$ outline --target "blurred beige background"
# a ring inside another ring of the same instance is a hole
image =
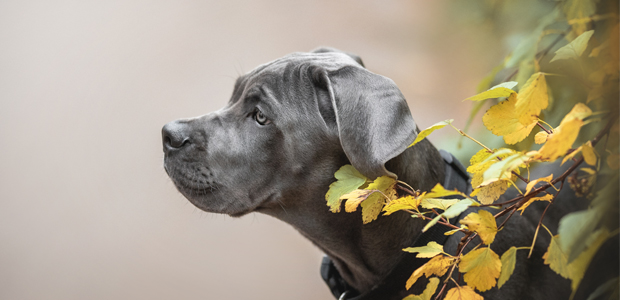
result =
[[[463,20],[455,20],[447,1],[276,1],[203,1],[193,0],[171,1],[116,0],[104,1],[27,1],[3,0],[0,5],[0,299],[332,299],[319,276],[320,252],[289,226],[270,217],[254,214],[238,219],[201,212],[178,194],[162,168],[161,127],[170,120],[202,114],[225,105],[236,77],[260,64],[294,51],[307,51],[323,44],[361,55],[369,69],[394,79],[408,99],[415,121],[423,128],[443,119],[456,118],[455,124],[463,126],[471,104],[460,101],[474,93],[478,81],[502,58],[501,46],[491,44],[490,29],[480,24],[463,25]],[[435,133],[432,138],[436,143],[457,137],[452,131]]]

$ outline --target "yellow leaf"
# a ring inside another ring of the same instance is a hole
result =
[[[376,191],[361,189],[357,189],[340,197],[340,200],[346,200],[345,205],[345,211],[348,212],[352,212],[356,211],[359,204],[363,201],[367,199],[369,195]]]
[[[593,166],[596,165],[597,159],[597,155],[595,150],[592,146],[591,142],[589,141],[582,146],[582,150],[584,161],[588,164]]]
[[[518,209],[518,211],[521,211],[521,215],[522,215],[525,209],[531,204],[536,201],[550,201],[553,199],[553,195],[549,194],[546,194],[546,195],[539,197],[533,197],[531,198]]]
[[[570,272],[571,286],[573,291],[576,291],[592,259],[604,242],[611,236],[609,231],[604,227],[591,234],[593,235],[586,240],[586,244],[589,244],[588,248],[584,251],[572,262],[568,266]]]
[[[499,161],[492,165],[485,171],[483,176],[484,180],[480,185],[486,185],[492,182],[503,179],[508,180],[512,180],[513,176],[512,172],[514,171],[518,173],[520,167],[525,167],[527,162],[530,160],[530,156],[519,152],[516,153]]]
[[[456,190],[448,190],[444,188],[441,184],[437,183],[432,189],[431,191],[425,194],[425,197],[430,198],[436,198],[450,196],[456,195],[460,195],[466,197],[466,195],[459,191],[455,189]]]
[[[542,144],[546,142],[548,138],[549,134],[548,133],[544,131],[539,131],[535,136],[535,143],[538,144]]]
[[[543,177],[533,180],[532,180],[527,184],[526,189],[526,195],[530,192],[535,185],[540,182],[544,182],[551,183],[551,182],[553,179],[553,174],[548,175],[550,176]]]
[[[396,180],[388,176],[381,176],[376,179],[365,188],[367,190],[377,190],[382,193],[376,192],[371,194],[361,203],[362,209],[362,218],[364,225],[376,219],[383,208],[384,204],[388,201],[396,198],[396,192],[395,188]],[[385,198],[387,195],[388,199]]]
[[[593,0],[567,0],[563,5],[563,10],[566,16],[566,20],[585,19],[593,15],[596,11],[596,2]],[[573,31],[576,35],[580,35],[587,30],[587,23],[581,22],[576,22],[572,25]]]
[[[565,278],[570,278],[570,273],[567,262],[568,258],[566,254],[562,251],[559,242],[560,235],[554,235],[551,240],[547,252],[543,255],[544,263],[548,265],[553,271]]]
[[[582,148],[582,146],[580,146],[580,147],[576,149],[569,154],[564,157],[561,163],[562,166],[566,161],[570,160],[577,154],[581,152]]]
[[[591,115],[592,115],[592,110],[586,105],[582,103],[577,103],[571,110],[563,119],[560,125],[561,127],[562,123],[563,123],[576,119],[582,120]]]
[[[506,97],[510,96],[513,93],[517,93],[511,89],[515,87],[518,82],[506,82],[499,85],[493,87],[484,92],[478,94],[470,97],[464,100],[479,101],[493,98]]]
[[[490,245],[494,240],[495,236],[498,231],[496,221],[493,215],[489,212],[485,210],[481,210],[477,213],[469,213],[466,217],[459,221],[462,224],[466,225],[469,230],[477,232],[480,237],[485,244]]]
[[[461,225],[461,227],[460,228],[451,230],[444,233],[444,235],[453,235],[455,233],[464,229],[467,229],[465,225]]]
[[[435,292],[440,282],[439,278],[433,277],[429,279],[429,282],[426,287],[422,294],[418,295],[410,295],[402,299],[405,300],[431,300],[431,298]]]
[[[433,125],[428,128],[421,131],[413,142],[408,147],[408,148],[413,146],[425,138],[429,135],[434,131],[438,129],[440,129],[452,123],[453,119],[449,119],[449,120],[442,121],[437,123]]]
[[[442,255],[439,255],[434,257],[425,264],[419,268],[415,270],[411,276],[406,283],[406,288],[408,289],[423,275],[429,277],[435,275],[440,277],[444,275],[448,269],[454,262],[455,258],[450,257]]]
[[[418,205],[419,207],[420,202],[419,198],[414,197],[410,195],[406,195],[408,196],[403,197],[390,201],[383,209],[385,215],[389,215],[397,211],[404,210],[418,210]]]
[[[548,105],[548,95],[547,86],[544,73],[539,72],[532,75],[520,90],[517,96],[517,101],[515,104],[515,114],[522,125],[527,126],[531,125],[532,123],[536,123],[542,109],[546,109]]]
[[[410,247],[403,249],[403,251],[411,253],[418,253],[415,257],[422,258],[430,258],[435,256],[443,252],[443,246],[433,241],[430,241],[426,246],[418,247]]]
[[[554,131],[553,136],[548,140],[546,144],[542,146],[538,152],[534,157],[544,161],[555,161],[558,157],[562,156],[571,148],[579,133],[580,129],[584,122],[578,119],[574,119],[570,121],[562,124]]]
[[[517,152],[513,151],[515,150],[502,148],[498,150],[496,148],[493,153],[491,153],[484,149],[482,149],[473,156],[470,161],[470,167],[467,168],[467,172],[472,173],[472,178],[471,185],[475,188],[480,186],[484,180],[484,173],[490,166],[499,161],[498,158],[503,159]]]
[[[517,116],[515,105],[517,102],[516,94],[512,94],[508,99],[493,106],[483,115],[483,124],[494,134],[499,136],[503,136],[504,140],[507,144],[514,144],[521,141],[527,137],[536,124],[536,119],[530,124],[522,124]]]
[[[609,154],[607,157],[607,164],[612,170],[616,170],[620,169],[620,154]]]
[[[472,187],[476,187],[482,183],[484,171],[494,162],[483,163],[484,160],[493,154],[484,149],[479,150],[470,160],[470,165],[467,169],[468,173],[472,174],[472,179],[471,181]]]
[[[501,269],[501,262],[499,256],[488,247],[474,250],[463,256],[459,265],[460,272],[465,274],[463,277],[468,286],[477,289],[482,292],[489,290],[496,285],[496,279],[499,277]]]
[[[497,200],[500,196],[504,194],[511,184],[508,180],[499,180],[498,181],[492,182],[484,186],[478,187],[472,192],[471,196],[477,196],[477,198],[481,203],[486,205],[491,204]]]
[[[589,168],[583,167],[585,168],[581,168],[580,170],[585,172],[591,175],[597,174],[596,173],[596,171],[590,168]]]
[[[335,213],[340,211],[340,208],[342,200],[340,198],[341,196],[350,192],[360,187],[366,182],[367,178],[356,170],[352,165],[346,165],[342,167],[334,174],[337,181],[332,183],[329,187],[329,189],[325,196],[327,203],[331,211]]]
[[[603,43],[596,47],[592,49],[591,53],[590,53],[589,57],[598,57],[601,52],[602,51],[608,49],[608,48],[610,45],[610,44],[609,40],[605,40]]]
[[[491,152],[490,152],[485,149],[480,149],[475,155],[471,157],[470,162],[470,167],[473,166],[474,166],[484,161],[485,160],[492,154],[496,151],[498,151],[496,149]],[[470,172],[468,167],[468,172],[473,173],[475,172]]]
[[[378,193],[370,195],[375,197],[369,197],[361,203],[362,211],[362,218],[363,224],[366,224],[376,220],[382,209],[384,205],[385,199]]]
[[[448,291],[444,300],[484,300],[484,298],[478,294],[471,288],[468,286],[464,286],[462,287],[458,286],[448,290]]]
[[[446,210],[447,209],[452,205],[460,201],[460,199],[447,199],[429,198],[425,198],[421,200],[420,204],[423,208],[430,209],[434,208],[442,210]]]
[[[498,281],[498,289],[502,287],[504,284],[510,277],[514,271],[516,262],[516,256],[517,248],[513,246],[508,249],[501,257],[501,265],[502,263],[500,275]]]

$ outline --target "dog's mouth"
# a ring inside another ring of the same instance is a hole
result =
[[[170,164],[167,160],[164,164],[164,168],[171,179],[179,191],[183,194],[190,197],[197,196],[203,196],[212,193],[215,187],[215,183],[213,180],[213,174],[209,169],[203,166],[178,166],[175,164]]]

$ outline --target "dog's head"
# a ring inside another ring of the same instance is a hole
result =
[[[385,163],[399,154],[415,139],[417,130],[404,97],[391,79],[367,71],[358,57],[332,49],[323,48],[309,53],[295,53],[263,65],[237,79],[231,99],[223,109],[198,117],[174,121],[165,125],[162,131],[165,156],[165,169],[181,193],[202,210],[236,216],[256,210],[266,210],[280,206],[291,207],[311,197],[321,197],[326,191],[335,171],[344,164],[350,163],[369,179],[384,175],[396,176],[385,169]]]

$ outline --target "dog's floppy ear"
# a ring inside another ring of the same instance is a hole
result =
[[[417,128],[404,97],[396,85],[391,79],[378,75],[358,66],[351,65],[329,72],[322,68],[314,69],[313,79],[317,86],[326,91],[325,95],[329,97],[329,101],[319,100],[319,106],[332,104],[330,108],[323,107],[322,110],[332,109],[333,113],[326,114],[322,112],[321,116],[329,115],[335,117],[337,129],[342,147],[351,164],[364,175],[372,179],[386,175],[396,178],[395,174],[386,170],[385,163],[403,152],[417,137]]]

